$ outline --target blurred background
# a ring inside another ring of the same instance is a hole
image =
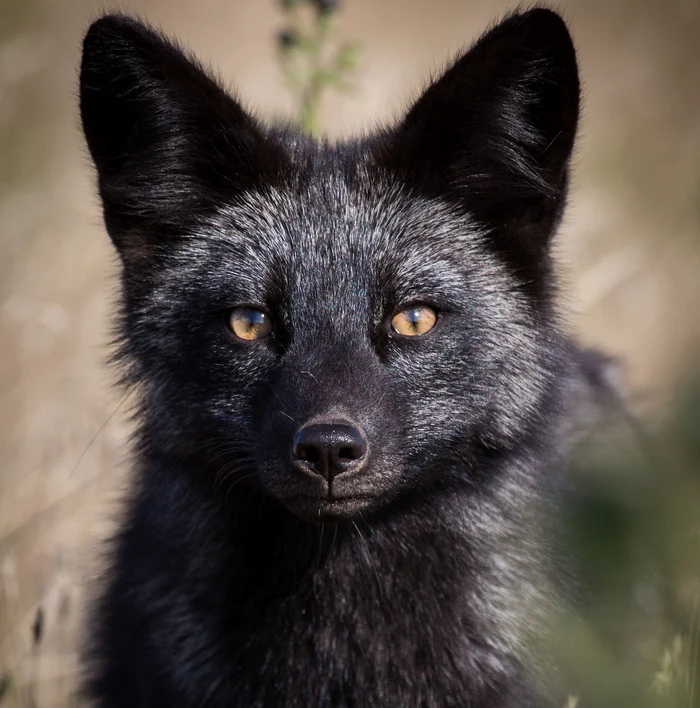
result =
[[[678,705],[695,706],[700,688],[695,688],[698,641],[697,533],[691,523],[700,513],[700,406],[694,393],[700,366],[700,2],[696,0],[564,0],[552,3],[568,18],[578,48],[585,98],[570,207],[557,243],[570,328],[583,340],[621,359],[632,410],[643,420],[652,446],[673,454],[654,465],[617,456],[614,463],[596,466],[605,471],[572,518],[594,519],[589,540],[605,556],[598,565],[617,569],[639,544],[659,547],[673,581],[671,606],[654,637],[639,637],[640,614],[631,613],[635,642],[591,634],[576,639],[597,660],[579,666],[581,689],[572,686],[570,706],[601,706],[641,705],[637,696],[670,695],[672,682],[683,683]],[[126,480],[128,422],[106,360],[116,284],[116,259],[102,225],[93,172],[80,132],[77,105],[77,75],[82,34],[105,7],[96,0],[0,0],[0,706],[49,708],[76,705],[77,653],[87,582],[99,573],[99,548]],[[437,69],[515,4],[493,0],[345,0],[335,19],[335,39],[360,43],[352,90],[325,94],[317,117],[332,139],[367,130],[398,115]],[[175,36],[221,73],[249,107],[265,118],[289,118],[297,110],[280,68],[278,38],[288,21],[275,0],[120,0],[119,9],[139,14]],[[631,603],[657,607],[665,591],[641,581],[635,564],[634,579],[609,583],[603,567],[598,597],[616,597],[593,613],[601,622]],[[597,696],[585,695],[594,672]],[[638,671],[638,658],[653,668]]]

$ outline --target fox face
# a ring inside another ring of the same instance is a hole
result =
[[[552,298],[554,288],[549,249],[565,203],[569,162],[577,125],[579,93],[575,53],[564,22],[549,10],[533,10],[500,23],[432,83],[397,124],[368,138],[334,145],[314,141],[290,128],[265,128],[179,48],[149,28],[124,16],[107,16],[94,24],[86,37],[81,75],[81,114],[89,148],[97,168],[105,222],[123,264],[123,304],[119,327],[125,383],[141,389],[142,445],[188,462],[215,495],[255,489],[307,522],[336,522],[390,513],[395,504],[439,490],[473,492],[490,483],[491,462],[546,426],[565,353]]]

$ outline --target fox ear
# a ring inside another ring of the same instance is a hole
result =
[[[566,195],[568,166],[575,136],[579,110],[579,81],[574,47],[564,21],[551,10],[537,9],[511,16],[488,32],[421,95],[404,119],[379,147],[380,160],[393,171],[398,170],[411,187],[437,198],[448,199],[470,213],[490,234],[489,241],[527,281],[547,258],[548,245],[559,221]]]
[[[265,138],[251,117],[194,61],[179,48],[148,27],[123,15],[104,16],[91,26],[84,40],[80,82],[80,107],[83,127],[89,148],[96,165],[107,227],[117,247],[123,251],[131,245],[182,231],[210,209],[279,170],[285,161],[280,149]]]

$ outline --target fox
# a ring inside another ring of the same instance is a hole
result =
[[[536,647],[551,632],[547,609],[558,604],[556,501],[581,414],[601,386],[599,361],[569,333],[561,308],[552,245],[565,209],[579,115],[580,87],[575,48],[565,20],[552,9],[536,7],[503,17],[434,78],[395,122],[360,137],[332,142],[256,117],[181,45],[139,19],[115,13],[97,18],[84,37],[79,93],[81,124],[96,174],[104,221],[122,267],[115,361],[123,387],[137,392],[132,484],[88,627],[84,692],[97,708],[309,708],[314,707],[537,708],[555,704],[545,661]]]

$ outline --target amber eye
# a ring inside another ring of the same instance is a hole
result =
[[[432,308],[422,305],[414,305],[398,312],[392,319],[392,328],[399,334],[406,336],[416,336],[425,334],[434,328],[437,322],[437,314]]]
[[[264,312],[253,308],[245,307],[237,307],[232,310],[230,316],[229,325],[234,334],[241,339],[250,341],[263,338],[270,332],[272,325],[270,316]]]

